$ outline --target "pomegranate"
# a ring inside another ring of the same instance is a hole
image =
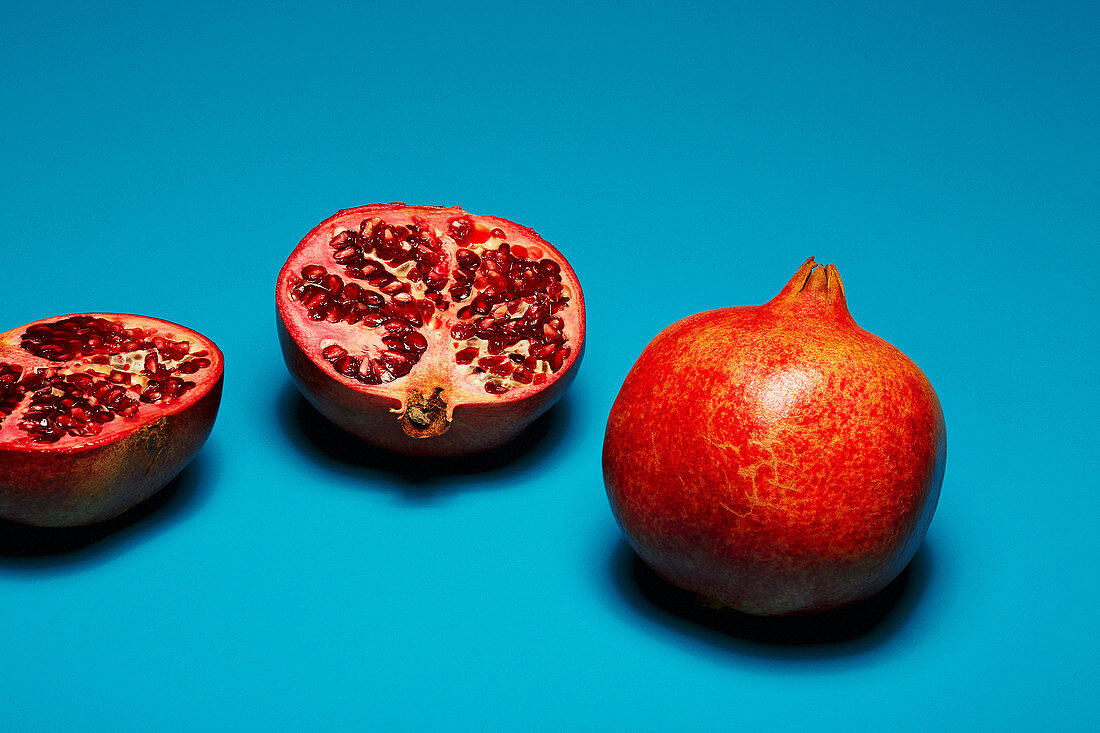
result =
[[[460,208],[414,206],[397,203],[370,205],[338,212],[309,232],[288,258],[278,277],[276,295],[280,341],[289,371],[306,398],[334,424],[375,445],[408,455],[457,456],[497,447],[512,439],[560,397],[575,377],[584,350],[585,312],[580,284],[562,254],[531,230],[501,218],[469,215]]]
[[[222,386],[223,356],[214,343],[194,331],[166,321],[137,315],[94,313],[47,318],[0,335],[0,517],[45,527],[83,525],[108,519],[143,501],[173,479],[197,453],[211,431],[219,405]]]
[[[847,309],[843,285],[835,266],[820,267],[811,257],[774,299],[762,306],[726,308],[693,315],[666,328],[647,346],[626,378],[608,419],[603,454],[605,484],[615,518],[638,556],[667,581],[728,607],[758,615],[804,614],[836,608],[870,597],[892,581],[911,560],[924,536],[937,503],[946,461],[945,425],[936,393],[918,367],[894,346],[857,326]]]

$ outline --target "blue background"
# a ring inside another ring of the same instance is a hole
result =
[[[197,2],[7,6],[0,16],[0,222],[4,271],[0,331],[49,315],[94,310],[149,313],[190,325],[216,340],[229,360],[222,412],[208,445],[168,491],[117,521],[84,530],[43,532],[0,523],[0,706],[6,730],[295,729],[350,726],[380,729],[1094,729],[1098,724],[1096,606],[1098,286],[1094,252],[1100,239],[1100,10],[1094,2],[611,4],[329,4],[266,3],[243,8]],[[637,566],[607,510],[599,463],[604,422],[620,383],[642,347],[664,326],[695,311],[769,300],[808,255],[839,265],[856,321],[908,352],[936,385],[948,420],[949,458],[940,505],[924,546],[900,581],[865,607],[835,617],[778,623],[704,612]],[[306,230],[341,207],[391,200],[459,206],[531,225],[568,255],[585,286],[589,323],[587,358],[567,398],[508,450],[466,461],[409,463],[355,445],[327,426],[291,387],[275,341],[273,286],[279,267]]]

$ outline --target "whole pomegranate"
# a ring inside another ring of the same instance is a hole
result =
[[[0,334],[0,517],[41,526],[83,525],[111,518],[150,496],[174,478],[195,455],[210,434],[219,405],[223,378],[223,357],[215,344],[198,333],[167,321],[136,315],[92,313],[49,318]]]
[[[289,371],[303,394],[324,416],[348,432],[383,448],[411,455],[457,456],[494,448],[512,439],[560,397],[575,377],[585,344],[585,310],[580,284],[562,254],[531,230],[501,218],[470,215],[460,208],[378,204],[341,211],[317,225],[292,252],[277,279],[276,300],[281,346]]]
[[[619,392],[607,424],[603,455],[604,479],[614,516],[637,554],[667,581],[738,610],[759,615],[805,614],[840,607],[876,594],[904,569],[922,541],[937,503],[946,461],[945,425],[936,393],[918,367],[894,346],[857,326],[847,310],[843,286],[835,266],[820,267],[811,257],[773,300],[763,306],[727,308],[693,315],[665,329],[644,350]]]

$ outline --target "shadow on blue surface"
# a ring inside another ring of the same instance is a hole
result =
[[[668,629],[732,652],[784,659],[839,657],[868,651],[885,642],[903,628],[918,606],[931,578],[933,563],[927,541],[899,577],[872,598],[848,607],[814,615],[790,617],[762,617],[715,607],[698,595],[679,588],[662,579],[639,558],[624,540],[619,540],[611,554],[610,572],[614,585],[628,605],[647,619]]]
[[[372,446],[347,433],[330,422],[306,400],[289,380],[280,396],[277,411],[281,427],[297,448],[313,460],[346,469],[368,472],[380,472],[396,484],[413,489],[409,498],[425,498],[439,491],[470,487],[465,483],[455,483],[455,476],[482,474],[499,470],[521,470],[553,453],[565,435],[572,431],[575,415],[568,392],[548,412],[539,418],[513,441],[499,448],[473,455],[451,458],[409,457]]]
[[[202,501],[202,497],[209,482],[211,455],[208,444],[178,476],[150,498],[118,516],[100,523],[77,527],[38,527],[0,519],[0,572],[31,573],[54,569],[69,569],[105,561],[122,552],[135,543],[174,524],[193,512]]]

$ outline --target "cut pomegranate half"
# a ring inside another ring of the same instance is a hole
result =
[[[29,524],[63,526],[86,524],[110,518],[142,501],[176,476],[205,442],[216,417],[222,388],[223,356],[214,343],[196,332],[160,319],[124,314],[92,313],[49,318],[0,334],[0,516]]]
[[[399,452],[418,455],[461,455],[496,447],[510,440],[555,402],[575,376],[584,349],[585,315],[582,292],[573,270],[557,250],[531,230],[504,219],[471,215],[459,208],[413,206],[398,203],[372,205],[342,211],[313,228],[291,254],[279,275],[276,296],[280,338],[289,370],[304,395],[332,422],[369,442]]]

